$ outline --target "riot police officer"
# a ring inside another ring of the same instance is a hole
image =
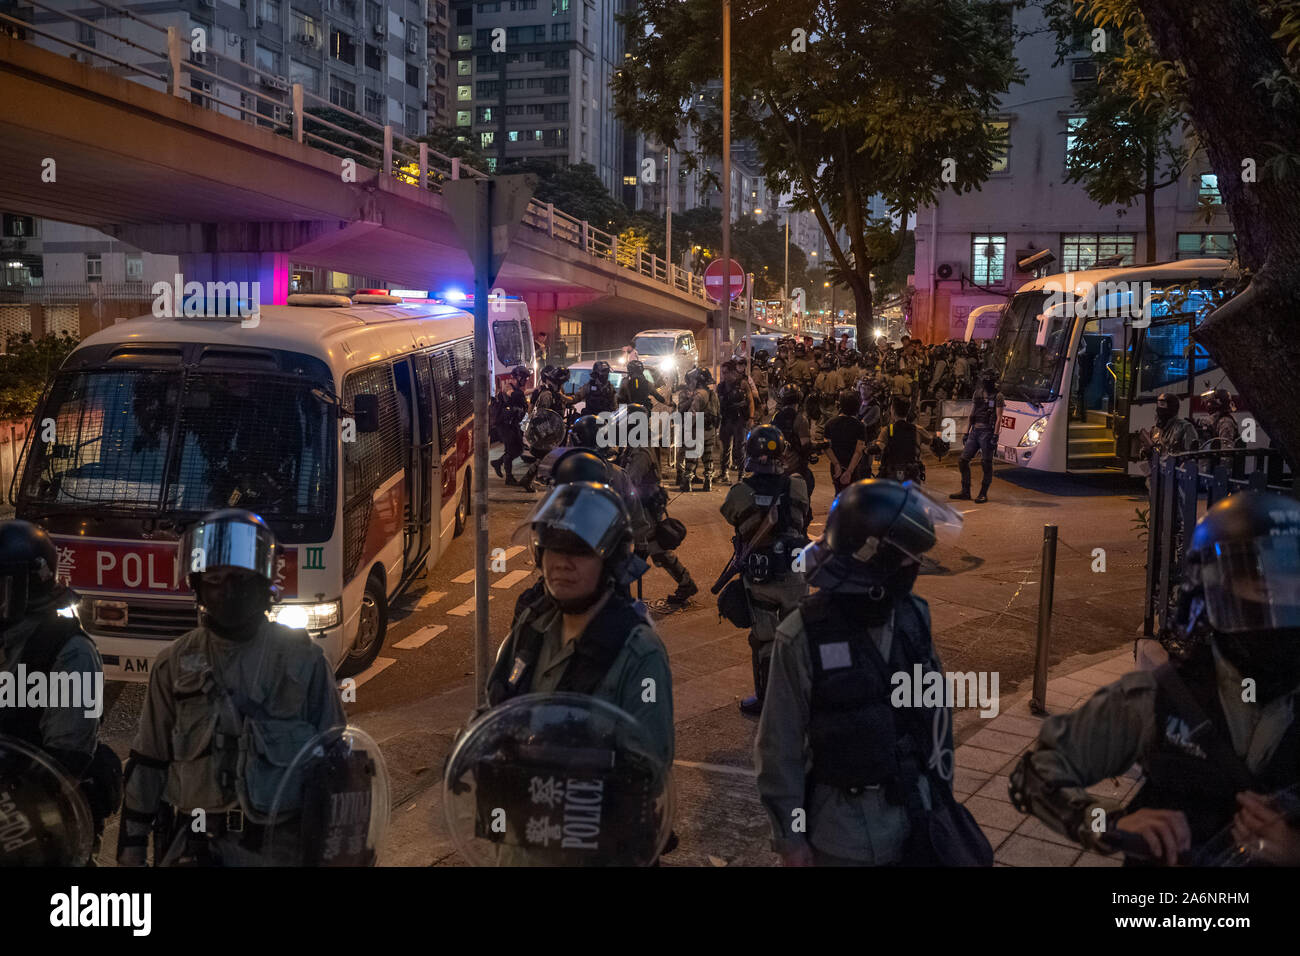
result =
[[[568,483],[586,481],[609,485],[622,500],[628,515],[635,542],[640,547],[651,531],[651,524],[636,488],[622,468],[616,462],[618,447],[600,446],[601,422],[593,415],[583,415],[576,420],[570,431],[568,448],[558,449],[559,454],[551,472],[551,483],[556,486]]]
[[[961,490],[950,495],[951,499],[967,500],[971,499],[971,462],[977,453],[981,455],[982,475],[980,490],[975,499],[976,503],[986,503],[993,476],[993,458],[1004,405],[1004,399],[998,387],[996,374],[991,370],[986,370],[973,400],[968,429],[962,453],[958,461],[961,478]]]
[[[751,621],[749,639],[756,693],[740,702],[741,713],[755,717],[762,711],[776,626],[808,590],[795,553],[807,543],[806,531],[811,513],[808,491],[801,476],[785,472],[785,440],[777,426],[767,425],[755,428],[746,439],[746,477],[730,488],[720,510],[724,518],[737,530],[733,539],[735,553],[723,579],[738,570]]]
[[[1211,415],[1208,436],[1213,443],[1211,447],[1227,449],[1239,447],[1240,430],[1233,415],[1233,403],[1230,395],[1226,389],[1220,388],[1201,394],[1207,409]]]
[[[1156,399],[1156,425],[1154,429],[1141,429],[1139,436],[1144,453],[1149,454],[1154,451],[1164,455],[1193,451],[1199,448],[1200,440],[1196,427],[1188,420],[1179,416],[1180,402],[1178,396],[1163,392]]]
[[[584,402],[583,415],[592,415],[614,411],[618,406],[615,389],[609,382],[610,366],[608,362],[603,360],[594,362],[588,381],[577,390],[573,397],[573,404]]]
[[[943,862],[944,847],[931,846],[927,816],[940,805],[955,814],[951,791],[953,749],[950,708],[941,704],[895,706],[892,674],[943,671],[931,638],[928,604],[912,592],[922,554],[934,546],[939,529],[960,530],[961,517],[914,486],[886,480],[863,480],[846,488],[831,506],[823,538],[809,551],[809,581],[820,590],[802,599],[776,630],[767,695],[755,745],[758,790],[772,827],[773,846],[787,865],[925,865]]]
[[[1267,795],[1300,782],[1300,722],[1296,717],[1300,682],[1300,501],[1269,492],[1241,491],[1215,503],[1196,526],[1188,553],[1188,574],[1192,595],[1184,626],[1208,625],[1209,639],[1156,669],[1133,671],[1102,688],[1077,710],[1049,717],[1041,726],[1036,749],[1024,756],[1010,779],[1012,802],[1062,834],[1106,853],[1119,846],[1141,861],[1211,863],[1200,854],[1215,835],[1226,830],[1251,858],[1265,863],[1300,865],[1300,826],[1285,819]],[[1125,807],[1086,788],[1127,771],[1136,762],[1147,779],[1135,800]]]
[[[669,519],[667,512],[668,497],[662,486],[658,457],[648,446],[630,444],[623,449],[620,462],[649,520],[651,530],[644,543],[644,554],[654,565],[663,569],[673,578],[678,587],[665,599],[670,605],[683,605],[698,592],[698,586],[675,552],[681,541],[674,540],[677,527],[682,523]],[[631,405],[627,407],[630,428],[637,417],[645,418],[647,431],[649,410],[645,406]]]
[[[667,404],[665,397],[647,378],[643,362],[637,358],[626,364],[626,373],[620,383],[616,399],[616,405],[636,404],[650,406],[653,399],[660,404]]]
[[[758,425],[764,423],[769,414],[770,384],[773,378],[771,357],[767,349],[758,349],[751,358],[750,374],[756,395],[755,421]]]
[[[98,743],[98,732],[104,703],[102,665],[98,651],[70,610],[77,596],[57,579],[57,550],[45,531],[25,521],[0,521],[0,671],[17,676],[21,665],[28,677],[43,674],[49,687],[75,685],[81,700],[46,700],[43,706],[27,706],[24,700],[13,706],[0,707],[0,734],[16,738],[53,758],[71,780],[77,781],[93,817],[94,843],[88,863],[96,865],[106,819],[117,812],[121,799],[121,764],[107,745]],[[56,683],[51,675],[68,675]]]
[[[517,485],[513,472],[513,462],[523,453],[524,445],[521,422],[528,409],[528,400],[524,391],[529,372],[525,366],[516,366],[512,371],[512,380],[504,390],[498,393],[501,407],[499,426],[504,449],[501,457],[492,461],[492,466],[500,478],[504,467],[505,485]]]
[[[925,471],[921,456],[922,441],[931,442],[935,436],[925,429],[907,420],[911,407],[905,398],[895,397],[891,404],[892,420],[882,432],[878,443],[871,448],[873,454],[879,455],[878,476],[901,482],[909,480],[924,481]]]
[[[773,418],[772,425],[780,431],[784,439],[785,458],[784,471],[789,474],[798,474],[804,481],[809,500],[815,486],[815,479],[809,466],[813,460],[813,448],[809,423],[803,411],[803,394],[797,385],[785,385],[778,394],[778,409]]]
[[[743,363],[735,358],[722,364],[722,380],[716,392],[721,414],[719,433],[721,444],[719,479],[723,484],[730,483],[729,472],[734,466],[738,479],[743,472],[744,442],[754,416],[755,405],[753,393],[748,380],[745,376]]]
[[[528,535],[541,579],[519,597],[509,634],[500,647],[488,681],[487,698],[492,707],[526,693],[565,692],[587,694],[610,702],[638,720],[653,738],[666,764],[670,764],[675,753],[671,674],[666,651],[653,626],[630,597],[629,587],[648,567],[635,555],[632,525],[620,498],[609,486],[588,481],[557,485],[519,530]]]
[[[211,512],[186,531],[180,551],[200,612],[200,625],[163,648],[153,666],[138,731],[126,765],[124,810],[118,845],[118,865],[145,865],[149,833],[154,832],[155,865],[243,866],[278,862],[268,858],[268,832],[272,826],[293,826],[271,816],[287,764],[318,734],[347,723],[329,661],[307,632],[269,622],[275,567],[282,549],[264,520],[250,512],[231,508]]]
[[[518,484],[523,491],[531,493],[534,489],[533,483],[547,455],[562,442],[565,434],[564,417],[572,399],[564,394],[562,388],[569,377],[568,368],[548,366],[541,371],[541,383],[530,398],[529,425],[525,438],[533,460]]]

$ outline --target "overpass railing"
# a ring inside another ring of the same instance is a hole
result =
[[[355,110],[355,98],[349,104],[337,90],[328,100],[298,83],[217,51],[214,38],[183,33],[181,26],[160,24],[107,0],[88,0],[80,15],[56,8],[49,0],[20,0],[24,8],[0,13],[0,31],[48,49],[51,42],[69,48],[72,58],[280,134],[389,176],[412,187],[439,192],[444,181],[484,177],[488,174]],[[644,250],[619,243],[619,237],[533,198],[524,213],[523,224],[594,257],[706,302],[702,278]],[[102,22],[111,18],[120,21],[110,30]],[[299,38],[319,45],[319,36]],[[183,12],[177,18],[182,24],[188,21]]]

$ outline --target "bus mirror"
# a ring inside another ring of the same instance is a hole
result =
[[[358,433],[372,433],[379,431],[379,407],[378,396],[373,394],[359,394],[353,397],[353,415]]]

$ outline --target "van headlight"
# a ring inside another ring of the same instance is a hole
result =
[[[1034,421],[1019,442],[1019,447],[1034,447],[1039,443],[1048,420],[1046,416],[1043,416]]]
[[[337,625],[341,618],[341,601],[333,601],[319,604],[278,604],[271,607],[268,615],[272,621],[290,628],[312,631],[324,630]]]
[[[671,358],[665,358],[660,364],[661,371],[666,375],[671,375],[675,374],[677,367],[675,359]]]

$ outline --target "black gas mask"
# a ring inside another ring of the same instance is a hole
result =
[[[1258,702],[1267,703],[1296,689],[1300,682],[1300,628],[1288,628],[1250,634],[1228,634],[1216,633],[1213,638],[1214,644],[1243,676],[1255,680]]]
[[[242,569],[220,568],[197,575],[197,591],[199,604],[203,611],[205,624],[223,638],[240,642],[251,640],[256,634],[271,602],[271,591],[267,580],[254,572]]]

